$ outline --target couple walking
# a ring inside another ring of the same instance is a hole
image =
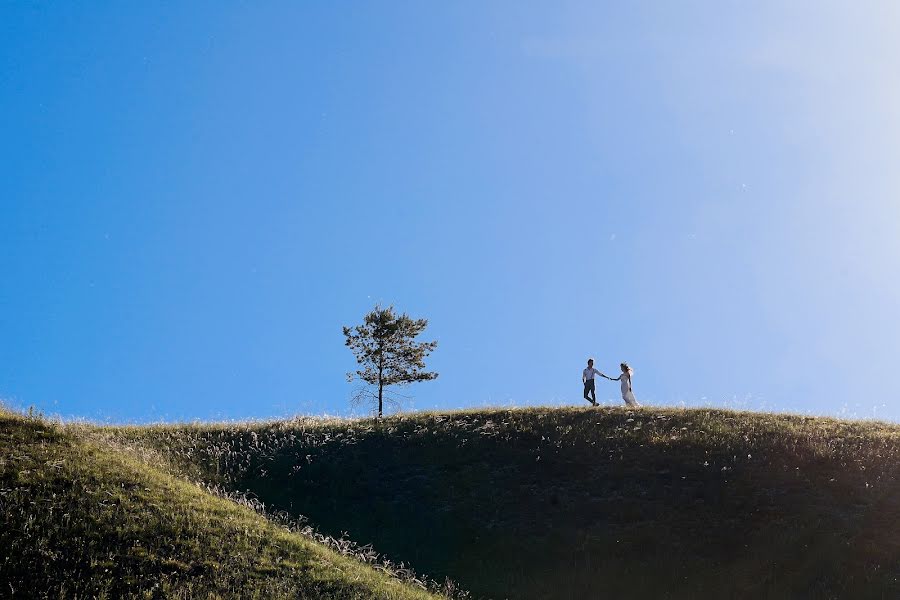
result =
[[[620,366],[622,372],[620,376],[614,379],[609,377],[593,367],[594,362],[591,357],[587,362],[587,368],[583,369],[584,398],[594,406],[598,405],[596,400],[594,376],[599,375],[611,381],[621,381],[621,388],[622,398],[628,407],[636,408],[640,406],[637,402],[633,393],[631,382],[633,371],[627,363],[623,362]]]

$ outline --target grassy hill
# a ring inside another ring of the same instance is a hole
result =
[[[309,598],[360,598],[425,599],[433,596],[277,525],[248,508],[215,495],[156,466],[133,451],[114,444],[91,427],[54,425],[42,420],[0,411],[0,598]]]
[[[197,481],[261,499],[271,511],[306,518],[324,534],[349,537],[442,582],[448,576],[480,598],[788,598],[900,598],[900,427],[878,423],[709,410],[585,409],[490,410],[396,416],[383,421],[302,419],[259,423],[133,427],[60,426],[6,414],[0,422],[0,549],[0,580],[31,591],[50,580],[49,595],[176,597],[427,597],[426,593],[276,525],[274,521],[188,482]]]
[[[436,578],[451,577],[478,596],[501,598],[656,598],[735,597],[900,598],[900,462],[900,428],[884,424],[805,417],[707,410],[585,409],[484,410],[444,414],[413,414],[376,421],[300,420],[253,424],[107,428],[102,433],[124,442],[148,448],[169,459],[173,470],[232,490],[249,491],[272,508],[304,516],[327,534],[348,536]]]

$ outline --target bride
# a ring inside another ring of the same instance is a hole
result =
[[[632,380],[633,370],[625,361],[620,365],[622,373],[619,377],[611,380],[616,381],[621,381],[621,389],[622,397],[627,406],[635,408],[640,406],[633,393],[632,386]]]

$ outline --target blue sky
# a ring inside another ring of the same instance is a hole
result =
[[[672,406],[709,405],[900,420],[900,383],[893,364],[900,352],[900,12],[894,3],[710,2],[677,3],[515,2],[67,4],[5,3],[0,10],[0,393],[6,403],[70,417],[117,421],[261,418],[292,414],[350,414],[345,373],[355,367],[340,333],[379,301],[431,321],[426,334],[440,342],[429,363],[441,377],[409,389],[412,409],[544,404],[581,404],[580,372],[588,355],[609,372],[623,359],[635,367],[634,391],[644,403]],[[618,403],[616,383],[599,389],[605,403]]]

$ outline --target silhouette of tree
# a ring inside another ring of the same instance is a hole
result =
[[[384,388],[396,385],[402,386],[417,382],[435,379],[439,373],[426,371],[424,360],[437,346],[437,341],[416,342],[415,338],[425,329],[428,323],[427,319],[412,319],[406,314],[395,314],[393,305],[385,309],[378,305],[365,316],[363,324],[350,327],[344,326],[345,345],[353,352],[360,367],[355,373],[348,373],[348,380],[352,381],[355,377],[368,384],[357,391],[353,399],[356,403],[377,402],[377,415],[382,418],[384,400],[398,404],[397,394],[392,394]]]

